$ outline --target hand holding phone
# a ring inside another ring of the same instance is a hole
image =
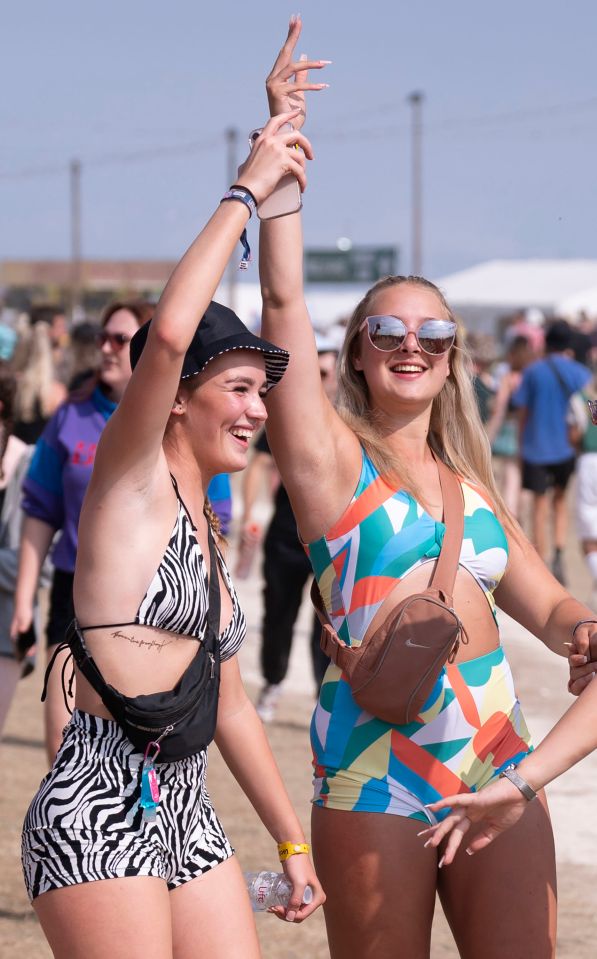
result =
[[[262,220],[271,219],[298,212],[302,207],[302,196],[298,181],[291,172],[282,177],[272,192],[267,198],[257,205],[257,215]],[[262,128],[256,128],[249,136],[249,142],[251,149],[262,132]],[[286,132],[293,129],[292,123],[286,123],[280,128],[280,132]]]

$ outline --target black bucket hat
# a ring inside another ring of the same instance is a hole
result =
[[[224,353],[237,350],[256,350],[263,354],[265,363],[266,382],[268,391],[280,381],[288,365],[289,359],[289,352],[251,333],[234,312],[212,300],[198,326],[185,355],[180,379],[187,379],[202,372],[211,360]],[[136,331],[130,342],[130,359],[132,369],[136,366],[146,342],[151,320]]]

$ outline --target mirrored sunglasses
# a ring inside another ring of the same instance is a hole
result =
[[[126,344],[130,342],[131,338],[129,335],[122,333],[113,333],[106,330],[101,330],[96,337],[97,346],[101,348],[108,342],[114,352],[120,352]]]
[[[367,328],[368,338],[374,348],[383,352],[391,352],[402,347],[409,332],[413,332],[419,347],[425,353],[438,356],[446,353],[454,345],[457,328],[456,323],[450,320],[431,319],[425,320],[418,330],[409,331],[404,322],[400,318],[390,315],[373,315],[365,318],[359,329]]]

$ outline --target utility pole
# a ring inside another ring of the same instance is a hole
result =
[[[425,95],[420,91],[414,91],[407,98],[411,108],[411,252],[411,274],[418,276],[422,275],[422,135],[422,107]]]
[[[70,203],[71,225],[71,278],[70,303],[71,323],[75,322],[81,301],[81,288],[82,282],[81,267],[81,162],[77,159],[72,159],[70,165]]]
[[[227,146],[227,176],[226,189],[236,182],[238,165],[237,156],[237,150],[239,133],[237,128],[231,127],[226,129],[225,134]],[[228,307],[236,313],[236,295],[238,279],[238,263],[232,258],[228,265]]]

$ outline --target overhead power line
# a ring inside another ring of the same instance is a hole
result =
[[[522,124],[553,119],[561,117],[569,122],[572,113],[597,111],[597,95],[583,100],[566,103],[543,105],[501,112],[448,118],[433,121],[431,117],[426,125],[428,135],[455,132],[467,132],[481,128],[518,126]],[[123,165],[150,161],[164,157],[184,156],[211,150],[224,145],[226,133],[218,133],[208,139],[196,140],[86,157],[82,155],[81,162],[85,168],[95,168],[111,165]],[[410,128],[406,117],[403,123],[372,124],[359,128],[349,125],[365,111],[346,114],[346,127],[342,126],[342,117],[336,117],[337,129],[313,127],[312,136],[318,140],[339,142],[357,139],[390,139],[395,136],[408,133]],[[15,170],[0,170],[0,180],[19,180],[40,178],[66,174],[69,169],[69,160],[61,163],[49,164]],[[382,114],[394,117],[400,105],[398,99],[367,111],[367,115],[376,117]]]
[[[516,122],[520,119],[535,119],[542,116],[555,115],[572,111],[597,109],[597,95],[580,100],[557,104],[539,105],[532,107],[523,107],[512,110],[468,116],[450,117],[432,124],[434,130],[455,125],[494,122]],[[402,101],[398,95],[393,100],[370,108],[354,111],[335,117],[336,122],[349,124],[357,119],[365,116],[370,118],[378,115],[395,116]],[[408,129],[408,124],[404,123],[403,129]]]
[[[184,143],[152,147],[87,157],[80,160],[86,169],[112,165],[123,165],[154,160],[166,156],[179,156],[208,151],[222,145],[224,137],[220,134],[208,140],[203,139]],[[63,174],[69,170],[69,160],[64,163],[23,169],[19,171],[0,171],[0,179],[28,179]]]

